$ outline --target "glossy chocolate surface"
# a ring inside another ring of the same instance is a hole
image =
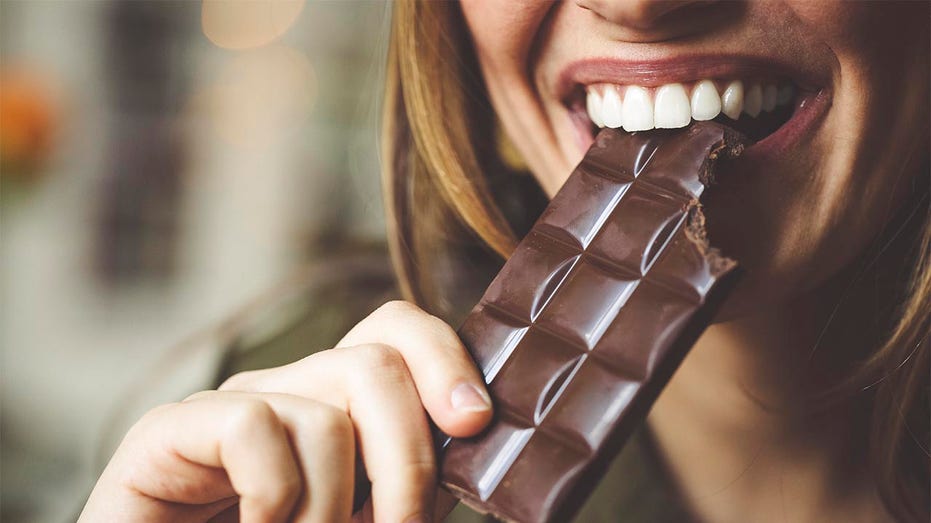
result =
[[[591,149],[512,255],[458,332],[484,375],[495,404],[495,420],[476,438],[442,440],[441,483],[473,508],[508,520],[529,522],[568,521],[586,499],[634,427],[641,423],[653,401],[709,321],[734,279],[736,263],[715,253],[703,239],[697,205],[716,157],[738,155],[743,146],[738,135],[719,125],[705,121],[680,130],[629,133],[608,129],[601,131]]]

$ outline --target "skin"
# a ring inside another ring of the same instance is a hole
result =
[[[569,61],[598,55],[647,61],[683,53],[741,53],[792,61],[821,74],[832,104],[810,138],[795,144],[775,161],[737,164],[708,207],[714,240],[753,271],[723,316],[699,341],[651,412],[649,423],[670,474],[696,516],[706,521],[745,521],[748,513],[780,521],[880,521],[887,518],[853,446],[844,444],[856,418],[856,405],[842,405],[814,417],[804,409],[806,391],[823,378],[824,368],[802,365],[837,294],[836,279],[905,200],[918,165],[926,158],[928,99],[928,7],[926,3],[886,4],[802,1],[737,4],[593,0],[555,4],[534,0],[471,0],[461,2],[494,106],[510,137],[545,190],[553,195],[583,154],[553,88],[554,78]],[[206,521],[210,520],[338,522],[349,520],[355,459],[361,459],[373,481],[372,498],[355,520],[385,522],[424,521],[447,514],[452,503],[437,495],[428,417],[451,436],[476,434],[492,417],[481,379],[451,327],[407,302],[390,302],[354,327],[336,347],[282,367],[235,375],[221,387],[151,411],[130,430],[96,485],[80,521]],[[834,354],[850,349],[837,339],[827,339],[825,353]],[[846,319],[865,325],[864,312],[855,307]]]

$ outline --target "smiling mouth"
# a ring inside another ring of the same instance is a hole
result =
[[[594,136],[601,127],[621,128],[628,132],[687,127],[691,122],[713,120],[733,128],[756,143],[773,134],[789,121],[799,108],[816,93],[803,91],[789,79],[745,79],[709,78],[686,83],[670,83],[655,87],[601,83],[585,85],[577,84],[566,99],[566,104],[578,131],[586,138]]]

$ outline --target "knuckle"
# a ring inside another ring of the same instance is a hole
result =
[[[317,415],[310,421],[313,425],[315,430],[327,435],[335,439],[350,439],[354,437],[354,429],[351,421],[347,414],[343,411],[329,406],[323,406],[318,411]]]
[[[401,300],[396,300],[385,303],[375,312],[384,320],[394,322],[404,322],[405,327],[410,328],[412,332],[418,332],[428,336],[439,345],[450,347],[462,347],[461,341],[453,328],[439,317],[432,315],[421,309],[413,303]]]
[[[350,348],[353,352],[352,370],[346,375],[347,385],[351,386],[360,391],[378,391],[386,388],[393,388],[411,381],[411,376],[403,357],[399,351],[393,347],[385,344],[376,343],[360,345]]]
[[[391,371],[398,371],[406,368],[403,358],[398,350],[386,344],[376,343],[359,346],[358,349],[365,370],[378,372]]]
[[[427,314],[416,305],[408,301],[400,300],[393,300],[384,303],[371,314],[369,318],[377,322],[391,322],[410,321],[411,318],[416,318]]]
[[[359,347],[363,357],[368,366],[378,369],[390,369],[404,366],[404,358],[401,357],[401,353],[391,346],[383,343],[371,343]]]
[[[338,460],[353,455],[356,442],[354,426],[348,414],[340,409],[321,403],[308,410],[305,415],[299,416],[292,421],[296,439],[299,445],[309,449],[312,454],[323,453]]]
[[[179,404],[175,402],[176,403],[170,403],[157,406],[151,409],[145,413],[138,424],[144,424],[146,425],[154,423],[158,423],[169,413],[175,410]]]
[[[178,403],[173,402],[156,406],[145,413],[143,417],[144,420],[156,420],[160,418],[170,411],[175,409],[177,407]]]
[[[381,305],[375,312],[377,313],[393,315],[401,315],[419,312],[422,310],[411,302],[404,300],[391,300]]]
[[[238,433],[246,431],[251,431],[258,427],[272,425],[278,423],[278,418],[272,407],[263,401],[251,398],[247,399],[238,400],[236,411],[230,422],[233,431]]]
[[[187,402],[213,398],[217,393],[217,391],[211,390],[205,390],[203,391],[199,391],[191,394],[182,400],[182,403]]]
[[[217,390],[224,391],[230,391],[234,390],[241,391],[249,391],[252,389],[256,374],[256,371],[243,371],[235,374],[226,379]]]
[[[428,315],[426,320],[427,327],[433,331],[439,345],[451,348],[460,348],[463,352],[465,349],[458,335],[450,325],[436,316]]]
[[[126,440],[131,440],[142,434],[147,432],[151,427],[160,425],[164,420],[166,415],[177,408],[178,403],[169,403],[154,407],[141,416],[139,420],[130,428],[125,437]]]

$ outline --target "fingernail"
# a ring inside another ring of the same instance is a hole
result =
[[[492,407],[490,400],[486,394],[474,385],[467,383],[461,383],[452,390],[451,397],[451,404],[455,410],[470,412],[479,412],[488,410]]]

